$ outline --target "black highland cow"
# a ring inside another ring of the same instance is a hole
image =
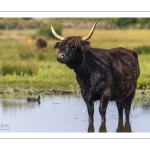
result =
[[[129,115],[131,107],[132,100],[134,96],[136,88],[138,78],[140,73],[139,68],[138,57],[137,53],[132,50],[121,47],[109,49],[109,50],[97,48],[90,47],[90,42],[86,41],[92,36],[95,27],[98,21],[97,21],[93,26],[89,34],[85,37],[73,36],[64,38],[56,33],[52,25],[51,24],[51,28],[53,35],[62,42],[57,42],[54,47],[60,50],[57,57],[58,62],[66,64],[69,68],[73,69],[76,74],[76,78],[79,84],[81,89],[81,93],[85,102],[87,106],[89,117],[89,123],[93,122],[94,106],[94,101],[100,100],[99,112],[100,112],[102,122],[105,122],[106,118],[105,117],[108,102],[114,100],[118,108],[119,120],[123,120],[123,109],[125,109],[126,121],[129,121]]]

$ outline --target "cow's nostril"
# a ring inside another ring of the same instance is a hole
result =
[[[65,54],[63,53],[59,53],[57,59],[59,61],[64,61]]]

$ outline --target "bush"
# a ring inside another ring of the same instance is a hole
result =
[[[38,31],[36,35],[37,36],[44,36],[49,39],[50,38],[55,38],[51,31],[50,24],[44,24]],[[61,23],[56,22],[52,24],[54,25],[53,26],[56,32],[60,35],[62,34],[63,25],[62,27]]]
[[[142,46],[134,48],[135,51],[139,54],[150,54],[150,46]]]
[[[131,24],[135,24],[137,22],[137,18],[118,18],[116,22],[117,25],[122,28],[122,27],[126,27],[130,25]]]

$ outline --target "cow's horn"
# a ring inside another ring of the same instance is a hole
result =
[[[94,29],[99,20],[100,19],[98,19],[91,29],[91,30],[88,35],[80,39],[85,40],[86,40],[90,39],[94,31]]]
[[[65,38],[57,34],[54,29],[52,25],[52,22],[51,25],[51,30],[54,36],[58,39],[62,41],[65,39]]]

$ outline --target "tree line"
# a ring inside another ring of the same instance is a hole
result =
[[[4,18],[0,18],[0,29],[7,29],[5,30],[14,29],[35,29],[40,28],[44,25],[46,24],[50,25],[51,19],[54,23],[56,21],[61,24],[62,24],[64,28],[74,28],[72,27],[79,28],[89,28],[98,18]],[[149,29],[150,27],[150,18],[100,18],[98,19],[100,19],[99,23],[97,26],[97,28],[102,29],[130,29],[128,28],[137,29]]]

